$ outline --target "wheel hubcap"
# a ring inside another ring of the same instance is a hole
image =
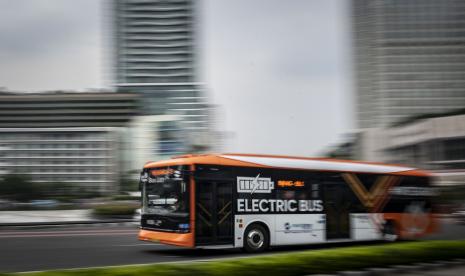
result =
[[[388,241],[396,241],[397,239],[397,235],[393,234],[385,234],[384,237],[385,240]]]
[[[250,231],[247,236],[247,244],[252,248],[257,249],[263,246],[264,242],[264,235],[261,231],[254,229]]]
[[[390,225],[385,226],[385,227],[383,235],[385,240],[388,241],[393,241],[397,240],[398,237],[396,233],[395,232],[394,227]]]

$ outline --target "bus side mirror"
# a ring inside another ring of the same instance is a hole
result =
[[[147,172],[142,171],[140,175],[139,184],[139,191],[142,191],[142,185],[148,181],[148,177],[149,177]]]

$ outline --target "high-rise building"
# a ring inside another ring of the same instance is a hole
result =
[[[408,118],[425,114],[440,113],[465,107],[465,1],[458,0],[353,0],[352,4],[356,86],[357,122],[359,128],[385,127]]]
[[[149,161],[168,159],[173,156],[181,155],[186,152],[184,147],[186,144],[184,140],[186,136],[182,126],[179,126],[179,120],[177,116],[169,115],[147,115],[145,116],[135,116],[131,122],[129,129],[130,131],[127,136],[127,165],[128,170],[136,172],[136,178],[140,177],[140,169]]]
[[[119,92],[134,92],[140,94],[140,107],[143,115],[176,115],[181,117],[185,128],[194,131],[204,131],[208,125],[208,116],[206,100],[202,95],[202,88],[196,77],[196,54],[195,27],[196,1],[190,0],[116,0],[111,2],[110,10],[112,19],[113,47],[113,82]]]

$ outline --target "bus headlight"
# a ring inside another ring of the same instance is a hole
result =
[[[178,228],[184,230],[188,230],[190,225],[187,223],[182,223],[184,224],[180,224],[179,223]]]

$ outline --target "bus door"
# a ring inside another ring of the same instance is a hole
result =
[[[200,181],[196,183],[197,190],[196,195],[196,245],[210,245],[233,244],[233,217],[232,190],[233,186],[231,182]]]
[[[345,183],[336,183],[331,181],[324,184],[324,204],[326,216],[326,240],[337,239],[350,239],[350,217],[349,211],[351,204],[348,198],[349,189]]]

